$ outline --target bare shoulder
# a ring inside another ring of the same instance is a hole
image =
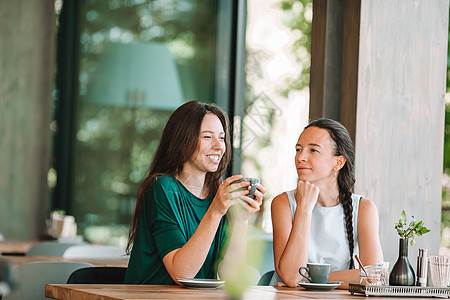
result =
[[[274,246],[281,237],[284,242],[279,245],[284,245],[287,241],[290,231],[292,227],[292,215],[287,194],[283,193],[273,198],[271,206],[271,213],[273,233],[274,242]]]
[[[372,201],[368,199],[364,198],[361,198],[360,202],[359,207],[360,212],[377,212],[378,210],[376,204]]]
[[[369,222],[373,221],[378,220],[379,216],[378,215],[378,209],[376,205],[373,201],[370,200],[365,198],[361,198],[359,206],[358,220],[359,222],[363,220]]]
[[[378,210],[376,205],[373,201],[363,198],[360,201],[357,225],[358,235],[358,242],[360,250],[360,257],[362,261],[366,264],[371,264],[377,261],[383,261],[383,253],[380,241],[379,234],[379,219]]]
[[[278,195],[272,200],[271,207],[273,209],[275,209],[288,205],[288,197],[286,193],[285,192],[283,193]]]

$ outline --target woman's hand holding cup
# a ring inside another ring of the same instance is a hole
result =
[[[236,188],[234,182],[242,178],[242,175],[235,175],[225,179],[219,186],[211,205],[211,209],[217,212],[222,216],[228,212],[229,208],[235,204],[235,200],[233,198],[237,196],[233,192]]]
[[[260,182],[260,178],[243,178],[242,175],[237,175],[241,178],[235,180],[230,186],[232,189],[231,195],[235,205],[230,208],[230,214],[233,219],[246,221],[252,215],[256,212],[260,210],[260,206],[262,205],[262,201],[263,195],[266,191],[264,186]]]

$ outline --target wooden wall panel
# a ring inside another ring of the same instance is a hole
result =
[[[441,194],[441,184],[443,153],[444,101],[446,76],[449,0],[426,1],[416,0],[405,1],[397,0],[387,0],[381,1],[363,0],[361,4],[361,23],[360,27],[358,81],[356,120],[356,165],[357,191],[377,203],[380,213],[380,231],[386,260],[394,263],[398,255],[398,236],[394,229],[394,223],[398,221],[401,211],[405,210],[409,216],[413,215],[418,219],[423,219],[431,232],[417,239],[417,245],[410,248],[410,259],[415,266],[418,248],[427,247],[430,255],[437,255],[440,240]]]
[[[313,2],[313,16],[311,32],[311,60],[310,83],[310,109],[309,116],[310,120],[318,119],[323,116],[323,103],[324,93],[325,71],[325,49],[327,17],[327,1],[316,1]]]
[[[317,0],[313,2],[313,14],[314,16],[312,26],[311,49],[310,103],[310,120],[317,119],[323,117],[339,120],[340,116],[341,72],[342,66],[342,47],[344,20],[344,0],[325,1]]]
[[[340,114],[339,121],[347,128],[352,139],[355,144],[356,120],[356,115],[358,84],[359,43],[360,35],[360,18],[361,0],[345,0],[344,9],[344,15],[342,55],[342,73],[340,96]]]
[[[0,154],[0,232],[7,238],[36,238],[43,230],[48,207],[47,200],[47,173],[49,165],[50,143],[49,125],[52,105],[51,93],[53,86],[53,64],[55,56],[54,45],[55,20],[54,15],[54,0],[22,0],[20,1],[0,1],[0,8]]]

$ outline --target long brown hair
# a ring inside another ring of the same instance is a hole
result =
[[[339,191],[339,200],[343,206],[345,218],[346,228],[350,254],[350,269],[354,269],[353,257],[354,247],[353,224],[353,214],[352,195],[355,183],[354,168],[354,151],[352,141],[346,128],[340,123],[332,119],[322,118],[312,122],[304,128],[315,127],[327,130],[334,143],[334,156],[345,156],[346,162],[339,172],[337,180]]]
[[[218,117],[223,127],[225,134],[225,152],[215,173],[207,172],[205,180],[205,184],[211,194],[216,192],[222,180],[222,177],[231,159],[231,148],[229,132],[229,122],[227,114],[219,107],[214,104],[208,104],[195,101],[190,101],[177,108],[172,114],[166,124],[161,137],[159,145],[145,177],[142,182],[138,191],[137,200],[134,215],[130,225],[127,249],[128,255],[131,251],[131,248],[136,236],[136,232],[140,214],[143,206],[144,198],[146,192],[157,175],[164,175],[175,176],[181,173],[184,163],[190,159],[196,150],[199,141],[200,129],[203,119],[206,114],[213,114]]]

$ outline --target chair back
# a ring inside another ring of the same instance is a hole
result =
[[[270,271],[269,271],[262,275],[257,285],[260,286],[267,286],[269,285],[272,278],[275,272],[274,270]]]
[[[15,287],[17,285],[17,281],[14,277],[12,273],[12,262],[8,260],[1,257],[1,254],[0,257],[0,299],[2,299],[2,296],[5,295],[9,294]]]
[[[55,284],[65,284],[74,270],[87,267],[93,267],[92,264],[80,262],[64,262],[41,261],[35,262],[25,263],[17,266],[13,271],[18,280],[18,286],[8,295],[3,297],[2,300],[30,300],[47,299],[45,296],[45,285],[50,283]]]
[[[65,251],[69,248],[73,246],[83,245],[79,243],[68,243],[52,242],[48,241],[50,242],[40,242],[35,244],[27,251],[26,256],[43,256],[62,257]]]
[[[126,267],[88,267],[84,268],[78,269],[72,273],[68,279],[67,283],[70,284],[123,284],[124,280],[127,269]]]
[[[125,257],[126,253],[124,249],[118,247],[97,245],[84,244],[82,245],[78,245],[72,246],[65,250],[63,257],[66,258],[114,258]]]

